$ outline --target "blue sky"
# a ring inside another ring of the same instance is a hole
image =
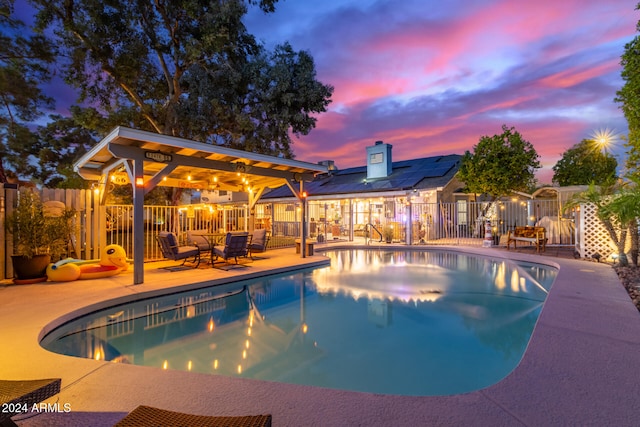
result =
[[[294,140],[294,151],[298,159],[307,161],[334,160],[340,169],[365,163],[365,147],[379,139],[392,144],[394,160],[470,151],[482,136],[501,133],[501,125],[513,126],[536,148],[543,166],[537,176],[542,183],[550,183],[553,167],[565,150],[596,132],[607,128],[617,134],[627,134],[626,120],[614,99],[616,91],[622,86],[620,59],[625,44],[635,36],[640,13],[635,10],[636,1],[540,0],[535,2],[511,0],[440,1],[436,0],[374,0],[362,1],[328,0],[312,3],[299,0],[286,0],[278,2],[275,14],[266,14],[253,8],[246,20],[248,30],[269,47],[288,40],[295,49],[308,51],[315,59],[318,80],[336,87],[329,111],[319,116],[317,126],[310,134]],[[623,144],[619,141],[613,151],[622,163]]]

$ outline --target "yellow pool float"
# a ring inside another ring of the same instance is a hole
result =
[[[49,265],[47,269],[47,276],[50,281],[69,281],[110,277],[128,269],[128,265],[125,249],[118,245],[107,245],[101,252],[101,258],[98,260],[81,260],[68,258]]]

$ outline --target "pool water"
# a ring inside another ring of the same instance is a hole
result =
[[[149,299],[111,308],[74,320],[49,333],[42,341],[43,346],[52,351],[73,356],[173,369],[376,393],[404,395],[449,395],[481,389],[500,381],[517,366],[526,348],[546,296],[557,274],[557,269],[542,265],[443,251],[345,249],[325,252],[332,259],[330,267],[303,270]]]

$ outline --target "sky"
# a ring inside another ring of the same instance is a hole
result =
[[[280,0],[274,14],[265,14],[253,7],[245,21],[248,30],[268,47],[288,41],[294,49],[308,51],[314,57],[318,80],[335,88],[327,113],[317,115],[317,127],[307,135],[294,139],[293,149],[297,159],[311,162],[334,160],[340,169],[366,164],[366,148],[379,140],[393,144],[393,161],[471,151],[481,137],[502,134],[502,125],[513,127],[534,146],[542,165],[536,176],[541,183],[551,184],[552,169],[565,150],[600,131],[608,131],[618,136],[628,134],[626,119],[614,98],[622,86],[620,58],[626,44],[636,36],[636,25],[640,18],[636,0],[539,0],[535,2],[523,0],[324,0],[317,2],[302,0]],[[620,164],[624,162],[624,143],[618,139],[611,149]]]
[[[624,162],[624,148],[619,136],[628,134],[626,119],[614,98],[622,86],[620,58],[626,44],[635,37],[640,11],[635,11],[636,0],[352,0],[279,0],[275,13],[267,14],[252,6],[244,21],[248,30],[269,48],[289,41],[295,50],[306,50],[314,58],[318,80],[335,88],[327,113],[318,114],[316,127],[308,134],[293,138],[293,150],[297,159],[314,163],[332,159],[340,169],[366,165],[366,147],[380,140],[393,145],[393,161],[472,151],[482,136],[501,134],[503,125],[514,128],[535,147],[542,165],[536,176],[541,184],[551,184],[552,168],[568,148],[605,130],[619,137],[611,149],[621,166]],[[57,100],[57,110],[76,103],[75,93],[55,79],[47,93]],[[31,21],[24,0],[17,0],[17,13],[25,22]]]

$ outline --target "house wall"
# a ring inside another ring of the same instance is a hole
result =
[[[460,189],[464,187],[464,183],[455,176],[443,187],[444,188],[440,192],[439,201],[447,203],[450,202],[454,202],[458,199],[454,195],[460,191]],[[467,200],[471,200],[468,198],[471,196],[467,196]]]

